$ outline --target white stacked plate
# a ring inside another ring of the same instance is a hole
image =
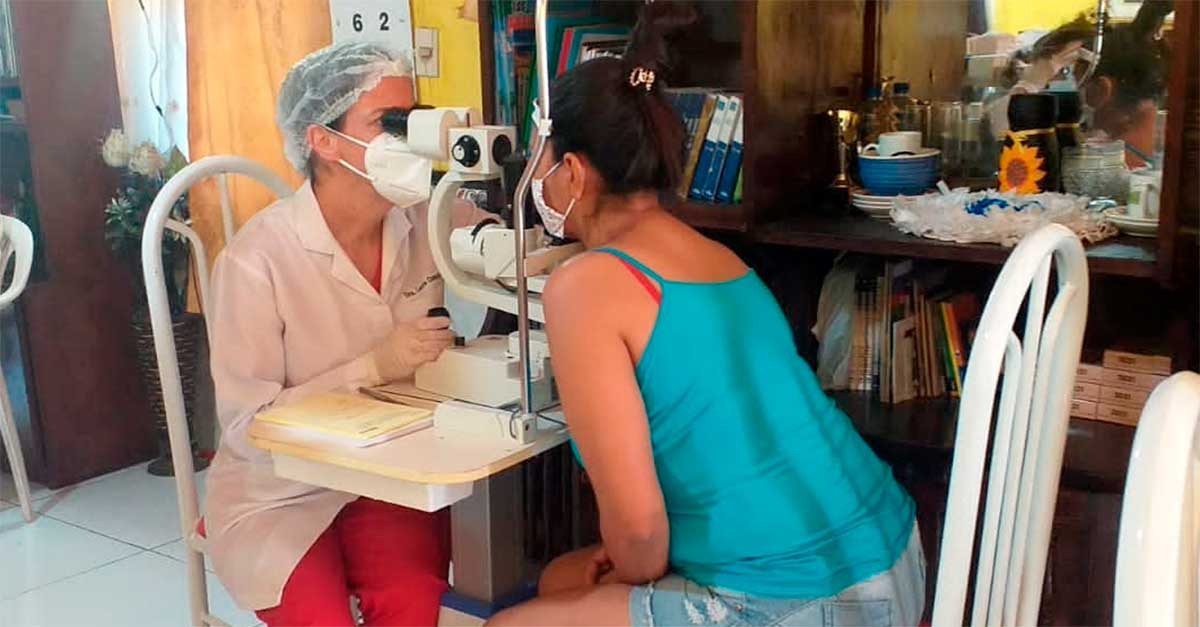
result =
[[[895,196],[877,196],[868,194],[865,190],[851,190],[851,204],[865,213],[872,218],[882,220],[890,220],[890,213]]]
[[[1152,238],[1157,237],[1158,225],[1158,219],[1152,219],[1132,217],[1127,215],[1124,207],[1116,207],[1105,212],[1106,219],[1113,224],[1122,232],[1133,237]]]

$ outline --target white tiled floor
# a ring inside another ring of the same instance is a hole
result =
[[[7,627],[135,627],[181,626],[188,624],[188,600],[183,562],[185,554],[179,527],[173,480],[148,475],[143,464],[61,490],[34,489],[36,520],[29,525],[23,521],[9,477],[0,475],[0,625]],[[236,627],[248,627],[259,624],[253,614],[239,610],[219,582],[209,574],[210,611]]]

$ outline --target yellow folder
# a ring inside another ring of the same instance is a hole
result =
[[[368,446],[428,427],[432,424],[432,410],[374,400],[360,395],[330,393],[313,396],[293,404],[272,408],[258,415],[257,420],[308,431],[332,437],[355,446]]]

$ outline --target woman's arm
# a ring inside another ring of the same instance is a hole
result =
[[[283,340],[284,325],[276,309],[273,286],[265,271],[248,260],[222,254],[212,273],[212,296],[208,312],[211,353],[211,369],[215,386],[218,418],[223,430],[222,442],[240,457],[247,459],[264,455],[251,445],[245,434],[254,416],[272,404],[286,404],[317,393],[370,385],[378,380],[377,370],[369,354],[351,360],[316,376],[302,384],[285,389],[286,370]]]
[[[543,296],[553,369],[571,433],[581,455],[597,497],[603,545],[613,564],[616,578],[623,583],[640,584],[662,577],[668,569],[669,527],[652,453],[648,422],[630,354],[620,330],[626,305],[617,293],[604,289],[614,283],[606,265],[584,258],[555,271]]]

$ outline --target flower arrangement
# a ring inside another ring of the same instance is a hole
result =
[[[142,232],[152,203],[166,181],[187,164],[179,149],[173,149],[166,156],[149,141],[133,145],[121,129],[113,129],[102,142],[101,155],[106,164],[121,171],[120,185],[105,209],[104,238],[115,254],[129,269],[138,288],[136,296],[139,304],[144,305],[146,294],[143,278],[141,251]],[[186,312],[187,289],[189,266],[189,249],[183,237],[168,231],[163,238],[163,266],[172,317]],[[186,196],[180,198],[172,209],[171,218],[189,224],[187,203]]]

